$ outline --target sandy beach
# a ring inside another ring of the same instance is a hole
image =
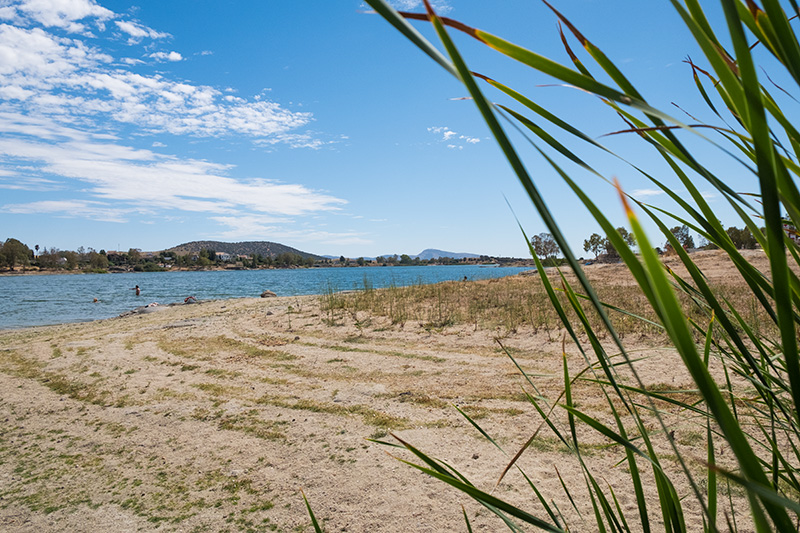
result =
[[[326,311],[322,296],[215,301],[101,321],[0,332],[0,528],[4,531],[312,531],[301,489],[327,531],[465,531],[464,511],[476,531],[499,531],[505,527],[494,515],[462,494],[396,460],[410,454],[369,440],[392,441],[392,433],[455,467],[478,487],[507,499],[536,514],[545,515],[520,472],[514,468],[495,489],[495,483],[509,460],[542,423],[522,390],[532,391],[504,348],[531,377],[542,394],[556,398],[563,389],[562,353],[575,374],[587,365],[556,324],[550,328],[455,322],[436,326],[412,318],[400,324],[379,314]],[[563,444],[544,430],[517,463],[559,507],[577,531],[593,525],[582,474]],[[656,337],[628,335],[625,342],[641,358],[636,367],[648,384],[693,395],[693,386],[676,355]],[[629,497],[623,450],[596,435],[587,435],[586,459],[620,496],[620,505],[631,518],[637,514],[635,500]],[[664,416],[678,446],[702,462],[704,427],[682,410],[664,405]],[[601,418],[609,418],[604,400],[590,383],[581,383],[574,390],[579,406]],[[619,265],[594,265],[586,271],[607,284],[630,284]],[[728,280],[731,271],[710,252],[697,256],[709,276]],[[519,283],[541,283],[533,276],[462,284],[466,287]],[[473,418],[503,449],[493,446],[457,411],[456,406]],[[701,512],[688,504],[687,523],[702,528]],[[571,508],[558,476],[577,496],[578,510]],[[691,500],[688,487],[675,475],[676,489]],[[668,449],[667,438],[656,437],[656,445]],[[652,482],[647,485],[648,497],[657,498]],[[657,523],[657,505],[649,510]],[[743,504],[737,492],[733,504]]]

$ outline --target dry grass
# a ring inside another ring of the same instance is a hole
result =
[[[351,322],[361,331],[370,318],[376,316],[387,317],[393,325],[401,327],[408,323],[417,323],[428,331],[441,331],[456,325],[472,325],[475,329],[496,330],[503,335],[515,333],[523,327],[557,336],[561,328],[561,321],[549,299],[538,275],[520,275],[511,277],[466,283],[453,282],[341,293],[328,293],[320,297],[321,311],[327,323],[333,325]],[[639,288],[621,265],[598,265],[587,267],[587,275],[593,282],[599,298],[605,303],[624,310],[629,314],[609,310],[611,319],[620,337],[635,336],[661,344],[666,338],[663,330],[653,323],[655,316]],[[724,274],[713,281],[717,295],[726,299],[758,333],[769,336],[777,334],[774,325],[747,287],[728,267]],[[711,316],[706,308],[689,299],[683,292],[678,292],[686,317],[705,324]],[[548,274],[554,286],[563,288],[558,295],[571,323],[577,324],[577,317],[569,305],[557,269],[551,269]],[[727,261],[720,252],[703,252],[696,254],[701,268],[720,261]],[[605,331],[597,313],[586,307],[590,325],[596,331]],[[680,274],[680,265],[666,257],[666,264]],[[575,277],[567,272],[564,279],[575,289]],[[749,254],[757,258],[758,250]],[[697,332],[699,339],[704,333]]]

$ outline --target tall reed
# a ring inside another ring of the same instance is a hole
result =
[[[539,264],[541,284],[556,315],[587,363],[585,372],[574,376],[564,359],[562,394],[554,399],[539,395],[534,377],[525,375],[531,407],[544,419],[544,427],[567,447],[584,477],[586,502],[573,501],[574,487],[562,486],[576,510],[583,503],[592,510],[589,529],[600,531],[687,531],[685,509],[700,507],[704,530],[797,531],[800,508],[800,361],[797,354],[800,319],[800,251],[785,229],[800,227],[800,193],[797,186],[800,135],[772,92],[796,93],[800,79],[800,47],[786,11],[797,14],[797,1],[722,0],[726,37],[717,36],[698,0],[670,1],[706,57],[704,68],[691,63],[693,82],[719,124],[688,124],[649,104],[622,71],[560,12],[546,3],[558,21],[586,52],[582,60],[561,34],[573,65],[562,64],[487,32],[437,15],[426,1],[426,13],[398,13],[385,0],[366,0],[380,15],[463,84],[530,199],[560,247],[573,277],[548,278]],[[660,326],[696,385],[700,400],[670,398],[642,380],[605,302],[583,272],[545,198],[502,125],[502,118],[521,133],[592,215],[616,249],[646,301],[649,313],[631,311],[632,320],[651,320]],[[634,165],[519,91],[485,74],[471,72],[450,34],[459,31],[520,64],[596,96],[622,118],[625,129],[670,170],[667,177]],[[548,494],[540,492],[535,476],[524,476],[538,504],[526,510],[472,484],[463,474],[396,436],[397,441],[418,459],[412,466],[470,495],[516,532],[526,523],[547,531],[587,530],[586,524],[573,522]],[[612,181],[589,162],[594,155],[612,154],[668,196],[677,206],[673,212],[648,205],[619,190],[620,203],[639,245],[638,255],[616,232],[607,207],[597,206],[570,174],[573,167]],[[740,274],[755,306],[742,306],[713,289],[691,256],[668,230],[677,220],[726,253]],[[735,247],[697,184],[712,188],[741,217],[769,259],[769,270],[761,272],[748,262]],[[587,430],[616,446],[630,475],[628,486],[608,486],[587,458]],[[701,459],[677,444],[662,414],[665,402],[703,420],[705,453]],[[718,150],[714,157],[732,158],[754,177],[749,194],[737,192],[714,170],[696,140],[708,142]],[[572,395],[579,379],[600,384],[609,417],[602,418],[579,406]],[[756,67],[757,52],[769,56],[770,65],[780,65],[792,86],[775,88]],[[676,251],[686,275],[665,268],[652,244],[666,238]],[[408,19],[431,22],[444,53],[414,29]],[[745,517],[737,510],[730,487],[739,487],[750,509]],[[483,93],[495,89],[515,102],[511,105],[495,105]],[[537,431],[504,468],[509,471],[540,436]],[[644,231],[640,217],[647,217],[664,235],[654,239]],[[679,182],[692,198],[688,201],[667,185],[668,177]],[[625,364],[620,365],[600,339],[607,334]],[[637,512],[626,512],[620,503],[623,493],[636,502]],[[680,494],[675,485],[679,477],[689,488]],[[654,503],[645,496],[652,486],[658,495]],[[497,441],[481,429],[481,433],[499,448]],[[603,72],[603,82],[589,68]],[[731,452],[719,457],[721,446]]]

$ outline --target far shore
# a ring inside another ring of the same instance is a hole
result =
[[[246,271],[269,270],[291,270],[325,268],[361,268],[365,267],[376,268],[386,267],[429,266],[433,267],[466,266],[466,264],[440,265],[396,265],[376,264],[354,265],[327,264],[308,267],[302,266],[276,267],[272,266],[256,268],[223,266],[210,266],[195,268],[170,268],[151,272],[192,272],[215,271]],[[146,274],[152,271],[137,271],[133,269],[118,270],[110,269],[101,271],[95,270],[75,270],[53,269],[24,268],[19,270],[0,270],[0,276],[41,275],[80,274]],[[534,260],[520,259],[515,261],[490,265],[495,268],[518,267],[535,267]],[[481,264],[473,265],[468,266],[482,266]]]

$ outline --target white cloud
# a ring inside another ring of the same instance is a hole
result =
[[[476,144],[480,142],[480,138],[463,135],[460,135],[446,126],[438,126],[434,127],[428,127],[426,131],[437,135],[441,134],[440,142],[446,143],[446,148],[453,149],[463,150],[465,144]]]
[[[657,196],[665,194],[663,190],[655,189],[638,189],[631,192],[631,196],[635,198],[643,198]]]
[[[258,139],[252,142],[258,146],[267,147],[279,144],[283,144],[287,145],[291,148],[303,148],[318,149],[337,142],[336,140],[324,140],[314,137],[310,134],[288,134],[278,133],[267,139]]]
[[[98,202],[71,200],[58,200],[56,201],[40,201],[23,204],[8,204],[2,207],[5,212],[17,214],[49,214],[65,218],[85,218],[100,221],[121,223],[126,221],[126,215],[136,211],[131,209],[122,209]]]
[[[139,74],[133,71],[139,60],[127,57],[116,60],[99,48],[81,39],[58,36],[41,27],[27,28],[19,21],[18,25],[0,24],[0,109],[47,116],[65,123],[81,122],[94,130],[114,128],[119,124],[135,125],[139,134],[167,133],[201,137],[239,135],[274,143],[286,143],[293,147],[318,147],[326,142],[295,131],[313,121],[310,113],[290,111],[260,94],[249,100],[241,97],[226,98],[224,92],[213,87],[170,80],[164,75]],[[117,15],[87,0],[54,0],[59,17],[45,15],[38,0],[12,4],[15,8],[0,12],[18,21],[25,15],[27,21],[38,23],[81,20],[80,16],[98,24]],[[130,21],[114,20],[116,27],[137,39],[161,38],[167,35]],[[184,58],[178,51],[150,53],[149,57],[163,61],[179,61]]]
[[[667,194],[665,191],[658,189],[638,189],[631,192],[631,196],[638,199],[658,196]],[[713,199],[718,196],[712,191],[700,191],[700,196],[706,199]],[[684,189],[673,189],[674,192],[688,198],[690,196],[688,190]]]
[[[173,51],[169,52],[157,52],[151,54],[148,56],[159,61],[165,61],[176,62],[184,60],[180,53]]]
[[[23,171],[20,176],[16,173],[8,170],[0,170],[0,189],[32,191],[40,192],[60,190],[64,187],[56,181],[42,178],[32,177],[25,176]]]
[[[90,134],[61,126],[54,126],[49,132],[46,122],[20,115],[0,114],[0,155],[6,164],[2,168],[10,178],[20,174],[9,163],[30,165],[22,175],[29,178],[78,180],[82,185],[82,194],[88,195],[91,201],[116,202],[123,214],[146,208],[159,211],[182,211],[229,215],[243,213],[277,217],[298,216],[338,210],[347,201],[298,185],[260,178],[238,180],[227,176],[232,167],[201,160],[164,156],[146,149],[136,149],[107,140],[107,136]],[[12,213],[34,212],[38,209],[56,210],[53,204],[35,204],[14,205]],[[75,216],[88,216],[88,206],[86,210],[77,210]],[[87,207],[89,200],[75,199]],[[39,139],[49,139],[57,142],[44,142]]]
[[[87,19],[93,19],[94,25],[100,29],[104,28],[103,23],[114,17],[114,13],[91,0],[22,0],[18,1],[5,2],[0,11],[0,18],[16,24],[27,25],[33,23],[37,23],[47,27],[53,27],[76,33],[86,33],[86,25],[80,21]]]
[[[169,37],[169,34],[156,31],[147,27],[131,21],[118,21],[113,21],[119,30],[129,35],[129,42],[134,43],[138,42],[145,38],[156,39],[160,39]]]

